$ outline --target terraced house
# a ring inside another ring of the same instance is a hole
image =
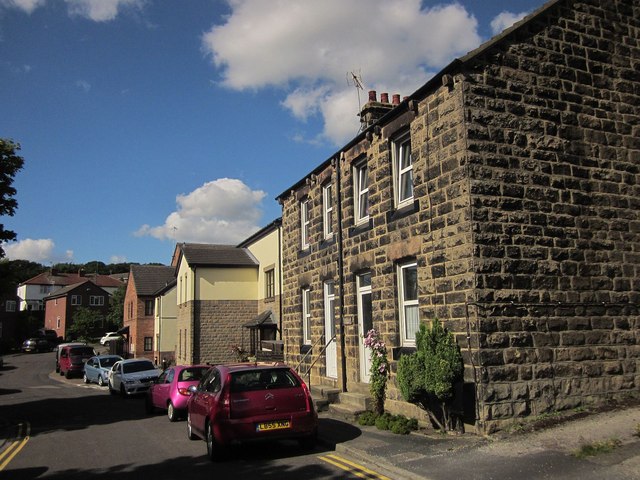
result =
[[[465,421],[487,433],[512,419],[640,394],[640,2],[636,0],[554,0],[469,54],[453,61],[407,98],[371,95],[361,113],[363,132],[278,197],[283,213],[283,330],[286,360],[310,369],[311,383],[337,387],[343,392],[368,392],[368,354],[362,340],[369,327],[378,330],[389,348],[393,366],[385,408],[393,412],[411,412],[395,385],[397,359],[414,348],[417,325],[437,317],[454,333],[465,362],[463,397]]]

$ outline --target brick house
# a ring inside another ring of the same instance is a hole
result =
[[[157,362],[156,347],[153,342],[156,336],[155,327],[155,308],[157,292],[163,289],[174,280],[175,271],[174,267],[150,265],[131,265],[124,301],[123,331],[127,340],[126,353],[131,356],[147,358]]]
[[[91,279],[93,283],[102,288],[111,294],[125,283],[116,276],[93,274],[86,274],[82,272],[72,273],[59,272],[54,269],[50,269],[25,281],[18,285],[17,292],[19,299],[19,310],[40,311],[44,309],[44,298],[48,295],[64,287],[82,282],[85,279]]]
[[[280,324],[280,303],[281,279],[280,246],[281,232],[279,219],[265,227],[239,245],[177,244],[173,259],[177,274],[178,325],[176,363],[218,363],[238,360],[231,348],[237,346],[248,352],[251,348],[251,340],[255,339],[255,347],[262,340],[275,340]],[[263,328],[269,325],[276,328]]]
[[[110,295],[107,291],[95,284],[92,280],[86,278],[80,282],[63,287],[50,294],[44,298],[44,308],[45,316],[43,328],[56,331],[58,337],[69,340],[73,339],[73,335],[68,330],[73,324],[73,316],[81,307],[99,313],[101,319],[94,325],[91,335],[98,336],[103,332],[106,325],[106,319],[109,309],[109,303]]]
[[[314,381],[350,392],[368,392],[367,354],[361,336],[374,326],[390,348],[392,370],[385,407],[392,412],[411,412],[395,385],[398,357],[414,348],[417,325],[437,317],[453,332],[463,355],[465,420],[486,433],[513,419],[640,394],[640,107],[640,1],[554,0],[462,58],[456,59],[410,96],[378,99],[373,91],[361,114],[363,132],[278,197],[283,213],[283,331],[286,361],[295,364],[307,356]]]

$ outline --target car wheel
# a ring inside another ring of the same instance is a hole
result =
[[[103,377],[100,375],[98,378],[98,385],[101,387],[103,387],[105,384]]]
[[[109,393],[112,395],[116,395],[117,393],[112,387],[111,383],[110,381],[108,385],[109,391]]]
[[[87,376],[85,372],[83,375],[83,382],[86,384],[90,383],[90,381]]]
[[[71,377],[71,373],[70,371],[66,371],[64,375],[66,379],[70,379]]]
[[[174,422],[178,419],[178,414],[173,405],[170,401],[167,407],[167,415],[169,419],[169,421]]]
[[[211,461],[215,461],[219,459],[219,447],[216,442],[213,432],[213,428],[210,422],[206,426],[206,438],[207,454]]]
[[[121,385],[120,390],[120,394],[122,398],[127,398],[126,389],[125,391],[124,385]]]
[[[193,432],[190,415],[188,413],[187,418],[187,435],[189,440],[197,440],[198,438]]]
[[[64,374],[64,373],[60,368],[59,373],[62,377]]]

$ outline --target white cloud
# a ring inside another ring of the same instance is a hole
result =
[[[46,0],[0,0],[0,6],[11,8],[16,8],[22,10],[27,13],[30,14],[37,8],[45,4]]]
[[[284,88],[286,92],[283,104],[295,117],[303,120],[316,115],[322,116],[325,126],[322,136],[338,145],[352,137],[359,127],[357,97],[354,87],[347,87],[346,74],[354,70],[362,71],[365,89],[408,95],[429,79],[429,72],[436,71],[456,57],[466,53],[480,44],[476,19],[457,3],[423,9],[420,0],[400,0],[392,2],[385,0],[304,0],[268,2],[261,0],[227,0],[232,11],[223,24],[213,26],[202,38],[204,49],[222,75],[222,84],[235,90],[258,89],[272,86]]]
[[[177,210],[168,215],[163,225],[153,227],[145,224],[134,235],[139,236],[150,236],[160,239],[173,239],[177,241],[223,244],[234,244],[243,240],[259,229],[258,223],[262,215],[261,204],[266,192],[252,190],[240,180],[224,178],[206,183],[189,194],[176,196]]]
[[[70,15],[78,15],[97,22],[102,22],[114,20],[122,8],[135,8],[142,9],[146,0],[65,0],[67,4]]]
[[[79,80],[75,82],[75,85],[84,91],[85,93],[90,91],[91,87],[91,84],[84,80]]]
[[[110,258],[110,263],[114,264],[119,263],[127,263],[127,257],[122,255],[112,255]]]
[[[70,262],[73,258],[73,250],[68,250],[63,254],[59,254],[55,252],[55,242],[51,239],[26,239],[16,242],[3,244],[7,259],[14,260],[27,260],[40,263],[46,263],[51,262],[55,263],[62,262]]]
[[[492,20],[490,24],[492,32],[495,35],[500,33],[507,28],[508,28],[523,18],[531,12],[512,13],[507,11],[504,11],[499,14]]]

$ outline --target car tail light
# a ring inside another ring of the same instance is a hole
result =
[[[179,387],[177,391],[178,391],[179,394],[186,396],[190,396],[191,394],[191,393],[188,389],[188,388],[183,387]]]
[[[232,375],[228,374],[221,393],[220,409],[220,413],[226,418],[231,418],[230,405],[230,392],[231,376]]]
[[[313,401],[310,391],[307,386],[305,382],[301,380],[301,385],[305,395],[306,401],[306,406],[307,412],[313,411],[314,410]]]

